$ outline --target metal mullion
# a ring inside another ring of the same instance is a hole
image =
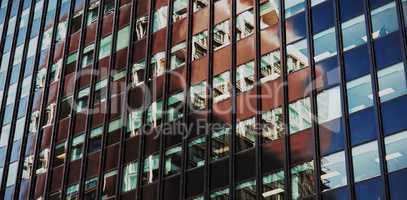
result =
[[[116,199],[121,199],[120,193],[122,186],[122,180],[125,157],[126,143],[126,139],[128,120],[128,96],[129,88],[131,77],[133,62],[133,52],[134,48],[133,47],[134,35],[136,35],[131,33],[133,33],[136,25],[137,17],[137,12],[138,0],[132,1],[130,19],[130,29],[129,42],[127,50],[127,64],[125,82],[125,87],[126,89],[123,95],[124,95],[122,102],[123,102],[122,107],[122,117],[123,125],[120,131],[120,146],[119,150],[120,152],[119,159],[118,174],[118,178],[116,194]]]
[[[91,132],[92,126],[92,121],[93,115],[89,113],[90,110],[91,112],[94,108],[94,99],[95,95],[89,95],[88,104],[88,115],[87,114],[85,133],[85,140],[83,148],[83,155],[81,161],[81,166],[79,186],[79,191],[78,193],[79,199],[83,199],[84,195],[86,179],[86,173],[88,161],[88,152],[89,140]],[[99,56],[101,40],[103,22],[104,14],[104,0],[100,0],[99,3],[98,12],[98,16],[96,30],[96,35],[95,39],[93,57],[92,70],[90,84],[90,90],[89,94],[94,94],[97,77],[98,70],[99,66]]]
[[[289,119],[289,106],[288,99],[289,101],[288,92],[288,78],[287,61],[286,57],[287,53],[286,44],[285,8],[285,0],[280,0],[280,36],[281,40],[280,46],[281,50],[280,53],[280,58],[282,70],[282,74],[281,78],[283,86],[283,101],[282,105],[283,115],[284,133],[284,137],[283,141],[284,145],[284,175],[285,180],[284,189],[285,193],[284,198],[285,200],[289,200],[292,198],[291,191],[291,176],[290,163],[291,157],[290,152],[290,142]]]
[[[190,96],[190,90],[192,70],[192,31],[193,13],[194,15],[193,8],[193,0],[188,0],[188,7],[187,11],[188,13],[187,36],[186,40],[187,48],[186,69],[186,86],[184,94],[185,94],[184,98],[185,102],[183,110],[183,123],[187,129],[183,128],[182,130],[185,131],[182,140],[182,147],[183,151],[182,154],[181,173],[180,182],[181,180],[180,187],[180,200],[185,199],[186,193],[188,160],[188,138],[189,132],[188,132],[190,124],[189,118]]]
[[[20,189],[21,185],[21,181],[22,177],[20,180],[18,178],[22,176],[23,166],[23,165],[25,161],[25,153],[28,136],[29,135],[26,130],[28,130],[30,122],[29,116],[28,113],[31,113],[32,103],[33,98],[31,97],[34,95],[28,95],[28,100],[26,112],[27,113],[24,125],[23,132],[22,142],[20,150],[17,173],[16,178],[17,176],[17,181],[15,185],[15,190],[13,199],[17,200],[19,197]],[[31,1],[29,19],[28,17],[27,30],[26,35],[24,41],[24,45],[21,64],[25,69],[26,63],[26,58],[28,51],[28,46],[30,39],[30,31],[32,27],[32,22],[34,18],[35,8],[36,3],[35,1]],[[34,90],[35,86],[34,87],[32,83],[31,85],[30,94],[32,94]],[[18,78],[21,79],[21,77]]]
[[[256,97],[257,95],[256,102],[256,119],[255,117],[256,125],[256,133],[257,133],[255,146],[256,174],[256,193],[257,199],[263,199],[263,189],[262,170],[263,172],[262,165],[263,164],[262,157],[262,119],[261,115],[262,105],[262,99],[260,98],[262,94],[261,89],[260,79],[261,69],[261,35],[260,12],[260,2],[256,0],[254,4],[255,18],[255,49],[256,47],[255,54],[255,79]]]
[[[19,3],[18,11],[16,15],[16,21],[14,29],[12,45],[10,52],[10,55],[7,70],[6,80],[5,82],[7,86],[4,91],[2,100],[1,107],[0,121],[3,126],[3,123],[8,96],[8,92],[10,85],[10,79],[12,74],[16,47],[17,39],[19,32],[19,26],[21,17],[18,17],[21,15],[23,6],[23,0],[20,0]],[[18,111],[19,99],[19,95],[21,87],[18,87],[16,92],[14,105],[13,106],[13,110],[12,119],[10,125],[11,128],[9,134],[6,153],[3,170],[3,174],[1,180],[0,193],[0,197],[3,196],[6,188],[6,184],[9,166],[10,164],[9,162],[13,145],[14,135],[15,129],[12,129],[16,122],[16,118]],[[20,65],[19,78],[17,86],[23,81],[20,80],[21,76],[21,67]],[[9,30],[4,31],[7,33]]]
[[[103,190],[102,189],[102,183],[104,179],[104,169],[108,136],[109,123],[110,119],[111,97],[111,85],[112,79],[111,75],[112,69],[115,63],[116,48],[117,40],[116,42],[117,34],[118,20],[119,16],[120,2],[119,0],[114,0],[115,4],[114,13],[114,22],[112,32],[112,43],[110,51],[111,53],[109,63],[107,79],[107,84],[106,89],[107,87],[106,98],[106,113],[104,116],[103,134],[102,141],[102,149],[100,158],[98,181],[96,198],[99,199],[101,198]]]
[[[207,86],[206,91],[208,95],[207,114],[207,121],[209,128],[204,129],[210,131],[205,133],[206,148],[205,155],[204,178],[204,199],[210,199],[210,188],[211,184],[210,183],[211,181],[210,174],[211,176],[210,163],[211,150],[212,146],[211,141],[213,117],[213,75],[214,71],[213,66],[214,61],[213,38],[214,18],[215,20],[214,14],[215,0],[209,0],[209,16],[208,39],[208,70],[207,79],[208,83]]]
[[[145,131],[146,131],[144,127],[146,123],[147,119],[148,105],[147,101],[148,99],[148,95],[144,95],[143,99],[142,112],[141,131],[140,129],[141,134],[139,146],[139,154],[138,158],[139,158],[138,166],[137,185],[140,188],[136,192],[136,199],[142,199],[142,178],[143,174],[144,166],[145,135]],[[151,59],[152,45],[153,26],[155,1],[154,0],[150,0],[149,16],[148,20],[149,20],[147,33],[146,38],[146,50],[145,48],[146,53],[144,77],[144,88],[150,88],[148,83],[150,74]],[[149,91],[145,89],[143,92]]]
[[[352,148],[350,130],[348,105],[348,101],[346,83],[346,78],[344,57],[343,46],[343,40],[341,23],[340,4],[340,0],[335,0],[335,5],[334,3],[335,8],[336,18],[335,23],[336,41],[338,56],[338,63],[340,75],[340,94],[342,105],[341,104],[343,116],[341,121],[344,127],[344,139],[345,149],[344,147],[345,155],[345,159],[347,178],[347,186],[349,190],[349,199],[356,199],[355,194],[355,187],[353,167],[352,152],[351,153]]]
[[[385,136],[384,132],[382,115],[381,106],[380,96],[378,95],[379,91],[378,70],[374,49],[374,41],[372,35],[372,21],[371,17],[370,4],[369,0],[363,0],[365,20],[366,21],[367,39],[367,44],[369,56],[370,70],[371,78],[371,82],[373,91],[374,109],[376,117],[377,135],[380,168],[381,170],[381,174],[384,184],[384,191],[386,200],[391,200],[390,193],[387,162],[386,161],[386,157],[384,137]]]
[[[1,54],[0,59],[0,63],[2,62],[3,56],[4,45],[6,41],[5,41],[7,34],[8,30],[8,22],[10,19],[11,10],[12,4],[13,1],[11,1],[9,0],[7,5],[5,19],[3,23],[3,28],[2,33],[0,37],[1,37],[0,44],[0,50]]]
[[[72,100],[72,105],[74,105],[77,100],[78,93],[80,88],[78,87],[79,83],[80,75],[82,67],[83,50],[84,50],[86,31],[87,27],[86,26],[88,9],[90,0],[85,0],[83,8],[83,17],[81,22],[80,39],[79,45],[77,53],[77,57],[76,64],[74,89]],[[66,193],[67,184],[69,175],[70,159],[69,153],[70,153],[73,136],[75,132],[74,128],[75,128],[76,113],[76,109],[72,106],[70,114],[71,118],[69,122],[68,132],[66,140],[66,151],[65,151],[67,155],[64,164],[62,183],[61,191],[62,191],[61,199],[65,199]]]
[[[402,44],[402,49],[403,55],[402,57],[405,67],[407,63],[407,39],[406,26],[405,28],[406,23],[404,19],[405,14],[403,10],[403,4],[401,0],[395,0],[397,11],[398,18],[398,22]],[[406,71],[404,75],[407,76],[407,72]]]
[[[168,16],[167,20],[166,45],[166,67],[165,65],[166,71],[164,74],[164,81],[163,112],[162,119],[163,123],[167,123],[167,116],[169,93],[170,85],[169,87],[170,81],[170,75],[169,71],[171,66],[171,56],[172,42],[173,14],[174,0],[168,0]],[[163,134],[163,128],[160,132],[160,157],[159,166],[158,189],[158,200],[164,200],[164,183],[163,178],[164,180],[165,156],[165,152],[166,146],[165,144],[166,134]]]
[[[321,175],[321,168],[319,136],[318,110],[317,102],[316,79],[316,71],[314,57],[314,47],[313,34],[312,9],[311,0],[306,0],[306,7],[305,11],[306,17],[306,30],[308,49],[309,51],[308,56],[308,60],[310,69],[311,83],[311,91],[310,95],[311,103],[311,117],[312,123],[311,128],[313,135],[313,143],[314,148],[313,155],[315,185],[316,199],[321,200],[321,183],[320,179]]]
[[[233,200],[237,197],[235,197],[236,179],[235,175],[236,167],[236,144],[235,139],[236,141],[237,111],[237,101],[236,80],[237,58],[237,32],[236,28],[237,20],[237,4],[236,0],[231,0],[231,34],[232,32],[231,39],[231,64],[230,68],[231,74],[230,72],[232,88],[231,94],[232,92],[231,99],[231,133],[229,134],[230,140],[230,144],[231,148],[229,152],[229,187],[230,191],[229,199]],[[213,86],[212,89],[213,91]]]

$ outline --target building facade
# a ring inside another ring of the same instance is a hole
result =
[[[27,199],[32,200],[53,199],[126,199],[247,200],[262,199],[271,200],[324,199],[330,200],[359,199],[407,200],[407,71],[407,0],[0,0],[0,199]]]

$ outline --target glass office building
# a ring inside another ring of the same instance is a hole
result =
[[[71,199],[216,200],[279,200],[319,199],[333,200],[358,199],[407,200],[407,0],[0,0],[0,199],[44,200]]]

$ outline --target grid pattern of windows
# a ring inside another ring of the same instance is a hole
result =
[[[271,199],[406,199],[407,193],[403,186],[407,184],[407,0],[110,0],[0,0],[0,199],[195,199],[236,199],[240,200]]]

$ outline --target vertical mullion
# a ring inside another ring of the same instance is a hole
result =
[[[14,31],[12,40],[12,46],[10,52],[9,62],[8,62],[6,79],[5,84],[7,86],[4,91],[1,106],[0,122],[3,127],[3,123],[8,96],[8,92],[10,85],[10,79],[12,74],[14,61],[13,62],[16,48],[17,39],[19,32],[19,26],[23,5],[23,0],[18,1],[12,3],[19,3],[18,11],[16,15],[16,21],[14,27]],[[15,96],[15,102],[13,106],[13,110],[12,119],[10,125],[11,129],[9,133],[5,160],[4,163],[2,178],[1,177],[0,197],[3,196],[6,189],[6,184],[9,167],[9,162],[13,145],[14,135],[15,129],[13,129],[16,121],[15,117],[17,113],[15,108],[18,108],[19,102],[19,91],[21,91],[21,87],[18,87]],[[17,84],[21,84],[21,80],[19,78],[19,80]],[[20,67],[20,76],[21,78],[21,65]],[[7,34],[8,30],[3,31]]]
[[[171,64],[171,59],[172,39],[173,15],[174,0],[168,0],[168,14],[167,21],[166,44],[166,50],[165,56],[166,60],[165,64],[164,83],[163,109],[162,110],[164,114],[162,114],[162,119],[163,123],[167,123],[168,98],[169,97],[170,81],[170,74],[169,72]],[[158,189],[158,200],[164,200],[163,192],[164,194],[164,183],[163,179],[164,179],[165,158],[165,154],[166,146],[165,144],[166,134],[163,133],[164,129],[159,130],[160,138],[160,155],[159,166]]]
[[[187,48],[187,58],[185,68],[186,66],[186,86],[184,94],[185,105],[183,109],[183,123],[185,128],[181,129],[185,132],[183,132],[182,144],[183,154],[181,166],[181,170],[180,197],[179,199],[181,200],[185,199],[186,193],[187,172],[188,160],[188,140],[187,136],[189,135],[189,125],[190,127],[189,116],[190,92],[192,65],[192,33],[193,13],[194,15],[193,8],[193,0],[188,0],[188,13],[187,36],[186,40]]]
[[[316,79],[316,75],[314,57],[314,48],[312,18],[312,9],[311,0],[306,0],[306,10],[305,8],[306,16],[306,31],[308,48],[309,52],[308,56],[308,60],[310,68],[311,84],[311,91],[310,95],[311,103],[311,117],[313,140],[314,146],[313,156],[315,185],[316,199],[321,200],[321,183],[320,179],[321,175],[321,164],[320,155],[319,132],[318,115],[317,102]]]
[[[79,190],[78,195],[80,199],[84,198],[86,175],[88,160],[88,152],[89,140],[91,132],[92,126],[92,121],[93,115],[91,114],[94,108],[94,95],[89,95],[88,104],[88,111],[86,121],[85,136],[85,140],[83,148],[83,155],[81,161],[80,177],[79,186]],[[90,89],[89,94],[94,94],[95,90],[95,86],[97,78],[99,66],[99,55],[101,40],[101,35],[103,23],[104,13],[104,0],[99,1],[98,16],[96,28],[96,33],[94,44],[93,60],[92,65],[92,70],[90,84]]]
[[[76,65],[74,91],[72,99],[72,105],[75,105],[77,99],[79,87],[79,82],[82,65],[81,66],[82,60],[82,56],[84,48],[85,42],[87,18],[88,9],[90,0],[85,0],[83,8],[83,17],[81,23],[80,41],[77,53],[77,58]],[[61,199],[65,199],[66,193],[67,184],[69,175],[70,155],[71,144],[75,130],[74,131],[76,116],[76,109],[71,108],[71,110],[68,131],[66,142],[66,153],[67,155],[64,164],[62,183],[62,192]]]
[[[374,109],[376,117],[376,121],[377,131],[378,131],[377,136],[379,155],[379,160],[381,172],[381,176],[383,180],[384,184],[384,192],[386,200],[390,200],[390,194],[388,174],[388,169],[386,159],[385,145],[384,138],[383,119],[382,121],[381,103],[379,93],[379,85],[377,73],[378,71],[374,49],[374,41],[372,35],[372,21],[371,17],[370,4],[369,0],[363,0],[365,20],[366,21],[367,39],[367,43],[369,58],[370,69],[371,81],[373,92]]]
[[[263,189],[262,172],[263,171],[262,166],[262,126],[261,121],[262,99],[260,98],[262,94],[261,89],[260,79],[261,69],[261,35],[260,12],[260,2],[256,0],[254,5],[255,15],[255,69],[255,73],[256,101],[256,119],[255,117],[256,125],[256,133],[257,133],[255,146],[256,174],[256,193],[257,199],[262,199],[263,195],[262,194]]]
[[[34,95],[29,95],[28,100],[26,111],[26,117],[23,129],[22,145],[20,149],[19,159],[18,164],[17,175],[16,175],[18,181],[17,182],[15,188],[14,197],[12,198],[18,200],[20,191],[21,183],[21,178],[19,181],[18,177],[22,176],[23,166],[22,166],[25,160],[25,153],[28,135],[29,135],[26,130],[28,130],[30,120],[29,117],[28,113],[31,113],[32,103],[32,96]],[[32,22],[34,18],[35,8],[36,3],[35,1],[31,1],[29,18],[28,19],[27,27],[27,31],[24,42],[24,46],[23,50],[21,66],[25,68],[26,62],[26,58],[28,51],[28,47],[30,39],[30,31],[32,27]],[[30,86],[33,89],[30,89],[30,94],[32,94],[34,90],[33,91],[34,87],[32,83]],[[20,79],[22,79],[20,74]]]
[[[213,115],[213,62],[214,57],[213,46],[213,33],[215,14],[214,9],[215,11],[215,0],[209,0],[209,12],[208,43],[208,71],[207,78],[208,82],[206,92],[208,95],[208,102],[207,107],[208,111],[207,116],[207,126],[210,127],[204,130],[210,132],[205,132],[206,149],[205,154],[204,179],[204,199],[210,199],[210,185],[211,179],[210,174],[211,176],[210,164],[211,150],[212,146],[211,142]]]
[[[144,167],[144,161],[145,137],[146,133],[145,126],[147,120],[148,104],[149,106],[148,99],[148,95],[144,94],[143,101],[141,132],[139,151],[138,176],[137,185],[139,188],[137,191],[137,199],[142,199],[142,179]],[[151,64],[152,41],[153,28],[154,14],[155,0],[150,0],[149,17],[148,29],[146,37],[146,50],[145,48],[146,53],[144,77],[144,88],[144,93],[148,91],[149,85],[150,68]]]
[[[290,143],[289,120],[289,111],[288,107],[289,103],[288,92],[288,78],[287,61],[286,57],[287,53],[286,44],[285,8],[285,0],[280,0],[280,29],[281,29],[280,34],[281,41],[280,46],[281,50],[280,54],[280,58],[282,70],[282,74],[281,79],[282,79],[283,95],[282,111],[283,116],[284,132],[284,137],[283,141],[284,145],[284,177],[285,179],[284,190],[286,194],[284,197],[285,200],[290,200],[292,196],[291,195],[291,178],[290,161],[291,157],[290,152]]]
[[[137,19],[137,8],[139,0],[132,1],[130,19],[130,30],[129,41],[127,51],[127,64],[125,82],[125,87],[126,89],[123,95],[124,95],[122,102],[122,117],[123,125],[120,131],[120,146],[119,150],[120,152],[119,156],[118,175],[118,181],[117,183],[118,187],[116,191],[116,198],[121,199],[120,192],[121,194],[123,171],[125,159],[126,141],[127,128],[128,122],[128,95],[132,69],[133,64],[133,53],[134,47],[133,49],[134,34],[131,34],[134,32],[135,26]]]
[[[346,83],[345,64],[344,60],[343,43],[343,39],[341,23],[340,4],[340,0],[335,0],[335,5],[334,3],[336,16],[335,24],[336,40],[338,56],[338,62],[340,77],[340,96],[342,104],[341,104],[343,116],[341,122],[344,127],[344,133],[345,155],[345,159],[347,178],[347,186],[349,190],[349,199],[355,199],[355,186],[353,166],[352,153],[352,149],[349,120],[350,121],[348,106],[348,97]]]
[[[236,82],[237,55],[237,33],[236,28],[237,8],[237,4],[236,0],[231,0],[231,34],[232,32],[231,41],[231,64],[230,68],[231,74],[232,94],[231,99],[231,125],[232,123],[231,130],[231,134],[229,134],[230,140],[230,144],[231,148],[229,152],[229,186],[230,190],[229,195],[230,193],[229,199],[235,199],[235,190],[236,186],[235,179],[236,164],[235,160],[236,148],[236,141],[235,143],[236,136],[237,116],[236,112],[237,110],[236,103],[237,99]]]

